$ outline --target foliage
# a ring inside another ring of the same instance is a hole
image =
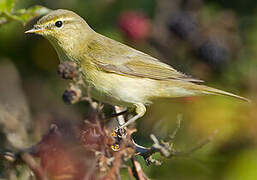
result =
[[[31,7],[27,9],[15,9],[15,4],[16,0],[1,0],[0,3],[0,25],[3,24],[5,24],[13,21],[17,21],[25,25],[28,22],[34,18],[48,13],[51,10],[42,6],[38,6],[38,5]]]

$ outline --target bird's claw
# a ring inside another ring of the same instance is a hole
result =
[[[127,134],[126,129],[125,128],[121,128],[119,127],[115,129],[114,132],[115,134],[116,132],[116,136],[120,139],[122,139],[126,138]]]

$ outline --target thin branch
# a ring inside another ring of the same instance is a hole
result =
[[[9,162],[13,162],[12,163],[16,161],[17,159],[16,155],[15,154],[15,153],[8,151],[2,151],[0,154],[0,158],[3,158]]]
[[[142,169],[141,165],[140,164],[137,160],[135,156],[133,156],[131,160],[133,165],[133,169],[132,169],[134,177],[137,179],[135,180],[149,180],[149,179],[145,174]]]
[[[218,130],[215,130],[211,135],[206,138],[203,142],[198,145],[194,147],[190,150],[186,152],[176,152],[176,155],[181,155],[185,156],[183,155],[188,155],[194,152],[199,149],[200,149],[204,146],[212,141],[217,134],[218,132]]]
[[[169,140],[174,140],[181,126],[182,119],[182,117],[183,119],[182,114],[178,114],[177,117],[177,125],[175,129],[171,135],[169,136]]]
[[[36,162],[34,159],[29,153],[25,152],[23,153],[21,153],[20,156],[21,160],[29,167],[34,174],[36,176],[37,180],[48,180],[48,179],[45,175],[42,169]]]
[[[87,95],[81,98],[80,100],[82,101],[86,101],[90,104],[91,108],[98,112],[100,111],[97,111],[98,107],[98,103],[92,100],[90,93],[91,89],[90,87],[87,87]]]
[[[115,153],[113,164],[112,168],[110,169],[108,173],[103,179],[103,180],[108,179],[106,180],[112,179],[116,179],[116,175],[120,168],[122,160],[122,149],[124,149],[124,144],[122,148],[121,146],[121,150]]]
[[[167,158],[173,157],[176,156],[185,156],[190,154],[201,148],[205,145],[212,141],[214,137],[217,133],[218,131],[216,130],[215,132],[208,137],[203,142],[189,150],[189,151],[184,152],[175,150],[172,143],[170,142],[159,141],[156,137],[155,135],[151,134],[150,137],[152,139],[153,143],[154,144],[150,147],[144,147],[137,144],[132,140],[133,143],[135,147],[137,154],[142,156],[146,161],[147,165],[151,164],[160,165],[162,164],[157,160],[153,159],[152,156],[153,154],[158,152],[163,156]],[[174,140],[175,137],[180,127],[182,117],[180,116],[178,116],[177,128],[174,131],[169,138],[170,141]]]
[[[133,172],[131,168],[132,167],[127,167],[129,178],[129,180],[133,180],[133,176],[134,178],[133,173]]]

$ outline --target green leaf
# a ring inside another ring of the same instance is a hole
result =
[[[21,9],[16,11],[14,17],[18,20],[24,24],[25,24],[34,18],[36,18],[36,17],[44,15],[50,12],[51,10],[45,7],[41,6],[36,6],[26,9]]]
[[[20,22],[25,25],[27,23],[34,18],[35,18],[39,16],[44,15],[50,12],[51,10],[45,7],[41,6],[33,6],[33,7],[26,9],[20,9],[13,13],[9,12],[8,12],[5,10],[1,12],[0,13],[0,25],[3,24],[10,23],[8,22],[16,21]],[[1,3],[3,1],[1,0],[0,0]]]
[[[3,12],[8,12],[8,13],[12,12],[13,9],[15,4],[16,0],[0,0],[0,14]]]
[[[9,21],[4,17],[1,17],[0,15],[0,25],[5,24]]]

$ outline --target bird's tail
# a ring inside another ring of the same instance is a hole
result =
[[[195,84],[196,85],[192,86],[192,90],[195,90],[199,92],[199,91],[204,94],[222,95],[228,96],[239,99],[249,102],[250,102],[252,101],[244,97],[236,95],[232,93],[227,92],[222,90],[217,89],[203,85],[199,85]]]

